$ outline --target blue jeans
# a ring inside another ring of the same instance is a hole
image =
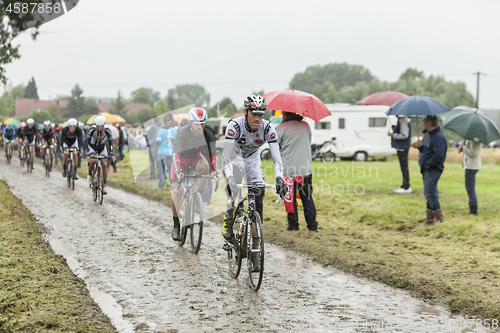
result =
[[[54,150],[54,158],[56,166],[58,164],[58,160],[61,159],[61,164],[62,162],[62,158],[61,154],[62,155],[59,147],[55,147]]]
[[[293,201],[294,209],[294,213],[287,213],[289,228],[298,230],[299,228],[297,208],[297,199],[295,193],[299,192],[303,206],[304,214],[308,230],[317,230],[318,224],[316,220],[316,210],[314,202],[312,198],[312,175],[304,176],[304,181],[302,185],[294,181],[294,196]]]
[[[424,194],[427,201],[427,209],[433,210],[433,211],[441,209],[439,202],[439,194],[437,186],[438,181],[443,171],[436,169],[429,169],[424,172],[423,176]]]
[[[469,203],[473,203],[473,204],[477,203],[477,198],[475,190],[476,175],[479,170],[466,169],[465,172],[465,185],[467,192],[469,200]]]
[[[213,183],[211,179],[208,179],[207,183],[203,191],[202,195],[202,199],[203,203],[210,204],[213,190]]]
[[[165,172],[167,169],[167,173],[170,178],[171,167],[172,163],[172,156],[165,155],[159,154],[158,157],[158,162],[159,183],[158,185],[160,189],[164,189],[166,184],[165,177]]]
[[[123,150],[124,144],[119,144],[118,147],[120,158],[120,160],[123,160],[125,156],[124,157]]]

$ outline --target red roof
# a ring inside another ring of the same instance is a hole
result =
[[[63,110],[68,104],[68,100],[43,100],[23,98],[18,98],[15,102],[15,108],[13,113],[11,113],[11,116],[25,116],[29,115],[32,111],[37,110],[43,111],[47,109],[49,105],[54,104],[58,105],[58,114],[62,116]]]

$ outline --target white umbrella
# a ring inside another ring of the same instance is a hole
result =
[[[105,128],[109,128],[111,130],[112,136],[113,139],[117,139],[119,136],[119,132],[117,128],[112,125],[107,124],[106,123]]]

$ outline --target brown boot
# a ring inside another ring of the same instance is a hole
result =
[[[430,226],[435,224],[434,217],[433,211],[429,209],[427,209],[426,212],[426,220],[420,225],[423,226]]]
[[[440,210],[433,211],[434,216],[437,222],[442,223],[444,219],[444,218],[443,214],[442,209],[438,209]]]

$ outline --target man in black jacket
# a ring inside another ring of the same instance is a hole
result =
[[[447,146],[447,142],[446,138],[438,125],[438,118],[435,116],[427,116],[424,120],[424,127],[428,132],[429,138],[425,145],[420,140],[415,143],[415,147],[418,148],[421,154],[419,160],[420,167],[424,185],[424,192],[427,202],[426,219],[422,225],[423,226],[433,225],[437,222],[443,222],[444,218],[439,201],[439,194],[437,186],[438,181],[444,169],[444,163],[446,158]]]

